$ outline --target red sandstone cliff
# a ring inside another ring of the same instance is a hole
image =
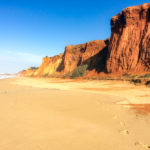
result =
[[[129,73],[142,73],[150,71],[150,3],[148,4],[144,4],[139,6],[131,7],[125,9],[111,20],[111,31],[112,31],[110,40],[99,40],[88,42],[84,44],[76,45],[66,46],[64,54],[57,56],[51,57],[47,57],[43,58],[42,64],[38,70],[28,70],[23,74],[32,74],[32,76],[40,76],[59,75],[65,74],[73,71],[77,67],[84,64],[88,65],[88,71],[94,70],[98,73],[103,72],[118,74]]]
[[[104,68],[105,60],[106,57],[108,44],[109,40],[96,40],[94,41],[88,42],[84,44],[76,45],[66,46],[64,56],[63,63],[62,61],[63,65],[62,71],[66,72],[70,72],[74,70],[77,67],[83,64],[88,64],[88,68],[89,70],[96,69],[99,71],[103,69]]]
[[[109,40],[96,40],[94,41],[88,42],[84,44],[76,45],[66,46],[64,54],[61,54],[57,56],[51,57],[44,57],[41,65],[38,70],[35,70],[27,69],[27,71],[24,71],[19,74],[21,74],[25,76],[33,76],[38,77],[42,76],[61,75],[68,73],[70,73],[77,67],[81,65],[86,64],[88,65],[88,70],[95,70],[98,72],[102,71],[104,69],[106,60],[106,55],[107,53]]]
[[[116,16],[112,18],[111,23],[111,30],[112,32],[109,47],[107,58],[106,68],[108,73],[115,73],[136,72],[143,72],[150,71],[150,3],[148,4],[144,4],[139,6],[131,7],[125,9],[120,13]]]

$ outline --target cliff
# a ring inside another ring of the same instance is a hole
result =
[[[38,70],[36,71],[35,76],[49,76],[58,74],[57,69],[60,65],[62,61],[63,55],[64,54],[62,54],[52,57],[44,57],[42,61],[42,63]]]
[[[70,72],[74,70],[77,67],[83,64],[87,64],[88,66],[88,70],[96,69],[98,71],[102,71],[104,69],[105,61],[107,60],[105,60],[107,52],[109,40],[96,40],[94,41],[88,42],[84,44],[76,45],[66,46],[65,50],[64,57],[62,64],[63,64],[62,71],[65,72]]]
[[[84,44],[76,45],[66,46],[64,54],[62,54],[52,57],[45,57],[43,58],[41,66],[36,70],[28,69],[25,71],[19,73],[23,75],[23,76],[27,76],[44,77],[58,75],[64,75],[68,73],[72,73],[73,70],[79,66],[86,64],[88,65],[88,70],[95,70],[98,72],[102,71],[104,69],[106,60],[106,55],[107,53],[109,40],[96,40],[94,41],[88,42]]]
[[[111,38],[106,40],[97,40],[78,45],[74,45],[66,46],[64,54],[61,54],[57,56],[51,57],[47,57],[43,58],[42,64],[38,70],[27,70],[27,74],[31,74],[33,76],[41,76],[60,75],[64,75],[68,73],[72,73],[74,69],[78,67],[86,64],[88,66],[87,71],[88,69],[88,75],[92,77],[94,75],[98,75],[102,72],[108,73],[105,75],[112,74],[121,74],[128,73],[137,74],[145,73],[150,71],[150,3],[147,4],[144,4],[139,6],[129,7],[125,9],[120,13],[111,19]]]
[[[137,73],[150,71],[150,4],[144,4],[139,6],[131,7],[125,9],[120,13],[116,16],[112,18],[111,23],[111,31],[112,31],[107,57],[106,68],[108,73],[124,73],[128,72]]]
[[[34,77],[38,69],[39,68],[35,68],[31,67],[32,68],[28,68],[27,70],[20,71],[19,74],[20,76],[33,77]]]

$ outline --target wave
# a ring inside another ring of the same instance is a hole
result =
[[[15,75],[0,75],[0,80],[3,79],[15,78],[17,76]]]

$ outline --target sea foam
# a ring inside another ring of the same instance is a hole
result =
[[[13,78],[17,76],[15,75],[10,75],[0,74],[0,80],[3,79]]]

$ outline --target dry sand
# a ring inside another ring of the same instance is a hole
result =
[[[142,104],[142,108],[148,107],[147,103],[150,103],[150,89],[143,86],[135,86],[126,82],[112,81],[81,81],[53,79],[54,80],[44,79],[17,78],[13,79],[0,80],[0,150],[139,150],[150,149],[150,116],[148,112],[143,114],[139,113],[135,108],[135,104]],[[127,107],[125,107],[130,105],[134,105],[134,109]]]

